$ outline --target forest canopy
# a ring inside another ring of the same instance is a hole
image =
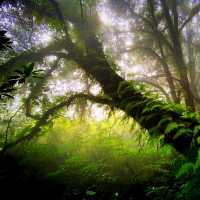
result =
[[[48,133],[53,132],[54,128],[62,124],[67,131],[65,124],[71,121],[77,125],[77,120],[86,127],[95,127],[107,120],[127,120],[127,127],[123,125],[125,130],[132,124],[133,132],[139,132],[145,142],[147,138],[156,139],[158,146],[169,145],[177,154],[182,156],[196,169],[194,163],[198,161],[198,154],[200,143],[200,51],[200,4],[198,0],[50,0],[5,0],[0,3],[0,30],[1,35],[0,68],[0,99],[1,119],[0,147],[2,155],[16,148],[22,149],[27,144],[45,137],[49,138]],[[87,128],[88,132],[94,130]],[[124,137],[130,137],[126,133]]]

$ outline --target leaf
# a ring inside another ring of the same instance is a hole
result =
[[[87,196],[93,196],[97,193],[94,191],[93,191],[87,190],[86,193]]]
[[[198,134],[200,130],[200,125],[196,125],[198,126],[195,126],[194,131],[194,135]]]
[[[6,88],[8,89],[4,89],[3,92],[5,93],[9,93],[17,89],[11,88]]]
[[[150,129],[149,132],[150,135],[152,136],[156,135],[155,136],[159,134],[160,133],[157,127],[154,127]]]
[[[179,137],[184,135],[188,135],[189,137],[189,133],[193,133],[192,132],[190,129],[182,128],[181,129],[177,131],[178,132],[174,135],[173,139],[175,140]]]
[[[34,73],[43,72],[46,70],[34,70],[33,74]]]
[[[121,81],[117,90],[118,95],[121,96],[121,94],[120,94],[124,88],[126,88],[128,86],[126,81],[122,81],[122,83]]]
[[[198,144],[200,144],[200,136],[198,138],[197,136],[197,140],[196,138]]]
[[[125,109],[126,112],[128,113],[134,109],[134,108],[138,107],[146,102],[148,100],[143,100],[145,101],[141,101],[136,103],[132,102],[128,104],[127,105]]]
[[[168,124],[165,130],[166,135],[167,134],[171,132],[179,127],[179,123],[178,125],[176,122],[172,122]]]
[[[184,177],[185,177],[192,174],[194,170],[194,164],[189,162],[190,163],[187,163],[183,164],[177,173],[176,176],[177,179]]]
[[[151,112],[151,108],[149,107],[145,107],[147,108],[143,109],[142,113],[145,114],[143,113]]]
[[[34,63],[31,63],[29,64],[24,67],[24,71],[25,77],[29,77],[32,72],[34,67]]]
[[[171,118],[167,116],[163,116],[163,117],[159,122],[157,126],[157,128],[161,128],[159,127],[166,122],[170,122],[171,120]]]
[[[15,98],[11,95],[5,93],[1,93],[3,94],[0,94],[1,96],[5,96],[13,99]]]
[[[147,102],[146,107],[142,112],[142,113],[151,112],[157,108],[161,107],[160,106],[159,104],[154,104],[157,103],[157,100],[152,100],[149,102]],[[150,105],[153,104],[155,105]]]
[[[153,114],[148,114],[150,115],[146,116],[144,120],[147,122],[154,117],[158,116],[160,114],[158,113],[151,113]]]

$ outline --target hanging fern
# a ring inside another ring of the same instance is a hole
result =
[[[181,136],[185,135],[186,136],[190,136],[190,132],[191,134],[192,132],[190,129],[182,128],[178,130],[176,134],[175,134],[173,138],[174,140]]]
[[[165,133],[168,134],[176,129],[180,128],[178,127],[182,127],[185,125],[183,124],[179,124],[175,122],[172,122],[168,124],[165,130]]]
[[[191,176],[194,171],[194,164],[189,162],[190,163],[186,163],[181,166],[181,167],[178,171],[176,175],[176,178],[179,179],[187,176]]]
[[[172,120],[172,118],[167,116],[163,116],[163,117],[159,122],[157,125],[157,128],[160,128],[163,124],[168,123]]]

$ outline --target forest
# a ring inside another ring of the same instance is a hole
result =
[[[7,200],[144,200],[200,200],[200,195],[200,9],[200,0],[0,0],[0,200]]]

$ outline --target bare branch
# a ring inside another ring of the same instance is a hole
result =
[[[200,3],[197,4],[197,5],[192,8],[189,15],[185,21],[184,21],[179,30],[180,31],[195,17],[200,11]]]
[[[149,84],[158,89],[163,93],[166,98],[168,102],[171,102],[171,99],[169,95],[163,88],[163,87],[160,86],[160,84],[155,82],[155,81],[148,79],[144,77],[143,78],[139,78],[135,80],[137,81]]]

